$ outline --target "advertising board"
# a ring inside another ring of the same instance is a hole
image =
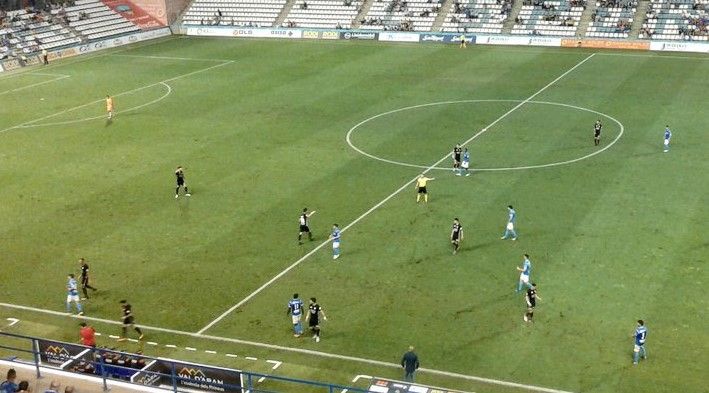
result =
[[[378,41],[399,42],[419,42],[419,33],[395,32],[380,32],[378,36]]]
[[[614,40],[592,39],[561,39],[561,47],[595,48],[593,49],[617,49],[640,50],[650,50],[650,43],[645,41],[628,41]]]
[[[425,43],[449,43],[460,44],[462,34],[448,33],[423,33],[419,34],[420,38],[420,42]],[[467,43],[472,44],[476,43],[477,38],[475,35],[465,34],[465,38]]]
[[[340,32],[340,38],[347,40],[377,40],[379,33],[373,32],[364,32],[348,31]]]
[[[650,50],[655,51],[671,51],[684,52],[705,53],[709,53],[709,43],[701,43],[682,41],[676,42],[650,42]]]

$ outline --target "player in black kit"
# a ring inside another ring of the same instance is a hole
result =
[[[79,259],[81,271],[81,279],[82,291],[84,295],[82,301],[89,298],[87,289],[91,289],[92,291],[96,291],[97,289],[89,284],[89,267],[84,258],[83,257]]]
[[[594,145],[597,146],[600,144],[600,137],[602,129],[602,124],[600,120],[597,120],[594,125]]]
[[[327,321],[324,311],[320,305],[316,302],[316,298],[312,297],[310,301],[308,312],[306,316],[306,320],[309,324],[309,328],[313,333],[313,337],[317,343],[320,341],[320,334],[319,317],[322,313],[323,320]]]
[[[313,215],[317,211],[313,211],[309,213],[307,207],[303,209],[303,211],[299,218],[299,230],[298,241],[302,246],[302,234],[307,233],[310,241],[314,240],[313,239],[308,223],[309,217]]]
[[[179,198],[179,191],[182,186],[184,189],[185,196],[189,197],[191,195],[188,190],[188,187],[185,180],[185,176],[183,168],[180,166],[178,166],[175,172],[176,178],[176,191],[175,198]]]
[[[459,249],[460,243],[463,239],[463,229],[460,223],[458,218],[455,218],[454,220],[450,237],[453,248],[453,255],[455,255]]]
[[[132,308],[130,304],[125,300],[121,300],[120,302],[122,310],[122,334],[118,341],[123,341],[127,340],[127,331],[130,326],[139,334],[139,340],[143,340],[144,336],[140,328],[134,325],[134,317],[132,313]]]
[[[526,312],[523,318],[525,322],[533,322],[533,317],[534,309],[536,305],[536,299],[542,300],[537,294],[536,284],[532,283],[530,289],[529,287],[527,291],[525,297],[527,308]]]
[[[460,167],[461,159],[462,148],[460,144],[456,144],[456,145],[453,150],[452,157],[453,155],[453,167],[454,169],[458,169]]]

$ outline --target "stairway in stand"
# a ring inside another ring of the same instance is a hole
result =
[[[281,27],[285,21],[285,20],[289,14],[295,3],[295,0],[286,0],[286,3],[283,8],[274,22],[274,27]]]
[[[640,0],[638,3],[637,8],[629,34],[628,38],[634,39],[638,37],[643,24],[647,16],[647,13],[650,7],[650,0]]]
[[[442,26],[445,21],[446,16],[450,13],[454,3],[454,0],[444,0],[440,5],[440,9],[438,14],[434,21],[430,31],[442,31]]]
[[[374,1],[375,0],[364,0],[364,1],[357,14],[351,24],[353,29],[357,29],[360,28],[361,21],[369,12],[371,8]]]
[[[519,14],[522,8],[523,4],[523,0],[515,0],[511,11],[509,16],[503,24],[502,34],[510,34],[515,24],[515,19]]]
[[[589,25],[592,21],[592,16],[595,12],[597,8],[597,3],[593,0],[587,2],[586,9],[582,12],[581,18],[579,22],[579,27],[577,30],[577,37],[584,37],[588,29]]]

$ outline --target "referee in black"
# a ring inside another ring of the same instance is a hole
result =
[[[405,375],[404,380],[408,382],[414,382],[414,373],[420,366],[418,358],[414,350],[414,346],[409,346],[408,350],[403,356],[401,360],[401,365],[405,371]]]
[[[85,296],[81,300],[85,300],[89,298],[87,289],[90,289],[95,292],[97,289],[89,284],[89,266],[83,257],[79,259],[81,271],[81,281],[82,291]]]
[[[600,144],[600,138],[603,125],[602,125],[600,119],[595,122],[594,127],[594,145],[597,146]]]

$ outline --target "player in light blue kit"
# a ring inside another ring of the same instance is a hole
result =
[[[77,313],[79,315],[83,315],[83,309],[79,299],[78,289],[78,285],[73,273],[68,275],[67,291],[66,308],[68,313],[71,313],[71,304],[73,301],[76,305]]]
[[[530,283],[529,285],[530,279],[532,265],[531,267],[531,261],[528,254],[524,254],[524,259],[522,267],[516,267],[520,274],[519,280],[516,292],[518,292],[522,290],[523,285],[531,289]]]
[[[463,155],[461,164],[457,174],[458,176],[462,176],[462,173],[465,172],[465,176],[469,176],[470,154],[467,148],[465,148]]]
[[[288,303],[287,308],[287,315],[291,315],[294,331],[294,337],[300,337],[303,332],[302,324],[301,323],[301,319],[303,312],[304,304],[296,292]]]
[[[508,221],[504,235],[500,238],[503,240],[508,239],[506,238],[511,237],[513,241],[517,239],[517,234],[514,228],[516,220],[516,212],[512,205],[508,205]]]
[[[664,148],[663,152],[668,152],[670,148],[670,140],[672,136],[672,133],[668,125],[667,125],[665,129],[664,136]]]
[[[333,224],[332,232],[330,236],[332,240],[333,254],[333,260],[338,258],[340,255],[340,230],[338,224]]]
[[[633,335],[634,339],[634,343],[633,364],[638,364],[640,357],[647,360],[647,355],[645,347],[645,343],[647,335],[647,329],[644,325],[644,320],[637,320],[637,326]]]

